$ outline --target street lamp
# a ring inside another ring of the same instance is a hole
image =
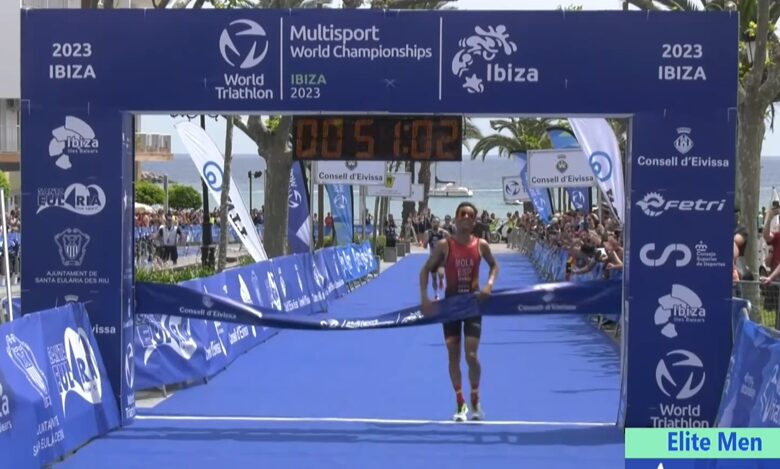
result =
[[[756,39],[754,35],[747,33],[743,34],[743,41],[745,42],[748,62],[751,66],[754,64],[755,58]]]
[[[250,210],[250,215],[253,209],[252,200],[253,196],[252,183],[253,179],[262,177],[263,172],[259,170],[257,171],[248,171],[249,187]]]

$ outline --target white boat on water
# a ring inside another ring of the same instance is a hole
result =
[[[434,176],[435,186],[430,188],[428,193],[429,197],[473,197],[473,191],[467,187],[463,186],[458,186],[455,181],[449,181],[438,179],[438,163],[434,168]]]
[[[473,197],[473,191],[467,187],[457,186],[452,182],[447,182],[445,183],[439,184],[435,187],[429,190],[429,197]]]

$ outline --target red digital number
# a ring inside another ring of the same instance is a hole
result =
[[[296,140],[296,153],[300,159],[310,159],[315,158],[317,152],[318,130],[317,119],[297,119]]]
[[[457,119],[444,119],[440,122],[443,127],[449,128],[449,135],[444,136],[439,139],[436,144],[436,159],[446,159],[455,160],[455,154],[451,151],[445,150],[445,145],[450,145],[458,140],[460,123]]]
[[[431,158],[432,154],[432,143],[433,125],[432,121],[428,119],[422,120],[415,120],[412,125],[412,133],[411,156],[413,160],[427,160]],[[422,150],[420,150],[421,145],[420,144],[422,140]],[[423,131],[424,135],[421,135],[421,130]]]
[[[321,152],[324,159],[341,159],[343,156],[343,119],[334,118],[336,119],[325,119],[323,122],[322,147]],[[335,149],[331,150],[331,141],[335,139]],[[336,134],[334,138],[330,138],[332,134]]]
[[[359,159],[373,159],[375,155],[374,143],[374,139],[372,135],[364,135],[363,130],[367,128],[370,134],[374,122],[373,119],[364,118],[366,119],[359,119],[355,121],[354,134],[354,138],[358,144],[365,144],[365,150],[356,151],[355,157]]]

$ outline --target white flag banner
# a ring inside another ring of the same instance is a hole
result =
[[[603,193],[609,201],[615,215],[620,223],[624,224],[625,214],[625,190],[621,155],[618,142],[613,130],[605,118],[568,118],[569,121],[582,150],[588,158],[590,166]]]
[[[198,126],[188,122],[182,122],[175,125],[176,129],[189,153],[192,160],[216,201],[220,202],[223,178],[224,157],[205,131]],[[228,202],[229,206],[228,217],[230,224],[253,259],[257,262],[268,259],[261,240],[236,184],[231,176]]]

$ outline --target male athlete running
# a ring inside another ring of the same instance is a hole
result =
[[[456,230],[453,236],[439,241],[421,271],[419,278],[422,311],[427,314],[433,309],[427,293],[428,274],[444,264],[447,283],[444,297],[480,291],[478,299],[483,300],[491,293],[499,269],[486,240],[475,237],[473,233],[477,215],[477,208],[469,202],[463,202],[456,208],[455,221]],[[484,415],[479,398],[479,390],[481,367],[477,354],[481,333],[481,316],[462,321],[456,321],[443,324],[445,340],[448,352],[450,378],[456,394],[457,409],[453,420],[460,422],[467,420],[468,408],[462,395],[460,362],[461,344],[461,329],[465,338],[465,350],[471,388],[471,406],[473,413],[472,420],[483,420]],[[479,265],[483,257],[490,268],[487,285],[479,291]]]
[[[428,247],[431,254],[433,253],[436,246],[441,240],[450,237],[450,233],[442,228],[440,226],[440,222],[438,218],[433,218],[431,222],[431,228],[426,233],[426,244]],[[440,265],[437,269],[431,271],[431,279],[433,283],[434,294],[437,301],[439,298],[439,290],[444,290],[445,270],[444,265]]]

